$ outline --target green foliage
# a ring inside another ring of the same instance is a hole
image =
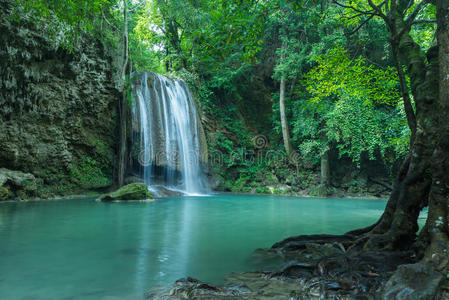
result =
[[[35,0],[31,1],[15,1],[16,5],[16,9],[15,13],[18,19],[19,13],[21,18],[25,17],[45,28],[50,36],[61,46],[72,51],[77,39],[81,33],[86,32],[97,36],[104,35],[99,29],[105,30],[107,25],[102,17],[104,15],[104,11],[108,11],[112,4],[109,0],[96,0],[92,1],[80,0],[67,0],[63,1],[57,0]]]
[[[255,54],[261,50],[261,37],[263,26],[264,4],[246,0],[242,1],[193,1],[170,0],[166,1],[148,1],[140,15],[135,31],[138,38],[146,45],[149,50],[164,59],[168,70],[178,70],[182,68],[197,69],[210,72],[221,70],[221,66],[230,66],[230,61],[256,61]]]
[[[277,52],[279,58],[275,67],[273,77],[279,81],[282,76],[289,80],[295,80],[301,77],[311,66],[314,57],[322,53],[323,50],[336,45],[340,45],[344,43],[343,28],[340,23],[335,8],[331,6],[324,10],[318,6],[310,5],[299,10],[294,10],[295,3],[291,3],[280,1],[282,8],[273,12],[270,16],[270,26],[267,33],[278,37],[281,41],[282,45]]]
[[[269,194],[271,193],[270,190],[264,187],[259,187],[255,189],[255,192],[261,194]]]
[[[88,20],[92,20],[96,14],[100,13],[104,4],[110,2],[106,0],[83,1],[77,0],[67,0],[63,1],[57,0],[35,0],[33,1],[24,1],[24,5],[25,9],[36,12],[38,14],[44,17],[49,17],[53,14],[60,20],[71,26],[77,26],[83,30],[93,30],[93,24]]]
[[[388,125],[389,116],[380,111],[375,109],[373,105],[367,105],[362,99],[343,95],[335,105],[334,109],[328,113],[326,125],[327,127],[327,136],[330,141],[335,141],[339,150],[340,155],[347,155],[352,158],[354,162],[360,162],[362,153],[367,152],[371,160],[375,160],[375,151],[378,150],[384,156],[386,149],[390,146],[383,129]]]
[[[304,100],[296,101],[295,120],[293,126],[293,136],[305,158],[317,164],[321,154],[331,147],[336,147],[341,155],[346,155],[358,164],[363,153],[367,153],[370,160],[376,159],[375,153],[379,153],[383,159],[390,161],[402,156],[407,152],[409,133],[405,117],[401,107],[397,76],[392,68],[376,68],[368,63],[362,56],[351,60],[346,50],[341,47],[337,47],[315,58],[317,65],[305,75],[307,93],[303,94]]]
[[[361,97],[368,105],[379,104],[397,105],[400,98],[398,87],[398,81],[397,74],[394,68],[390,67],[383,69],[377,68],[367,63],[366,59],[360,56],[354,59],[350,58],[346,50],[342,47],[337,47],[329,51],[325,54],[316,57],[317,66],[310,71],[307,75],[308,90],[312,96],[312,101],[320,101],[328,97],[333,96],[341,97],[347,95],[354,97]]]
[[[91,158],[87,156],[82,159],[78,163],[73,165],[71,169],[70,174],[71,178],[83,188],[89,189],[92,188],[97,188],[107,186],[111,184],[111,181],[109,177],[105,175],[98,162]]]
[[[232,187],[231,189],[233,193],[234,192],[247,191],[246,189],[246,185],[248,181],[250,178],[246,176],[240,176],[236,181]]]

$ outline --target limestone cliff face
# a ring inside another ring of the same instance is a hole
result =
[[[85,36],[78,41],[73,51],[68,51],[62,48],[51,38],[44,28],[24,19],[13,20],[8,17],[11,12],[9,2],[0,0],[0,168],[32,174],[36,179],[36,189],[23,189],[8,181],[3,183],[0,199],[40,197],[48,197],[60,194],[71,194],[110,186],[113,180],[116,152],[118,140],[118,101],[120,94],[114,83],[115,65],[113,60],[114,54],[95,39]]]

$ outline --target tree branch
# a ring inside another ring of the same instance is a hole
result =
[[[410,0],[404,12],[402,13],[404,13],[413,6],[414,2],[414,0]]]
[[[430,3],[430,0],[423,0],[416,6],[414,10],[410,15],[405,21],[405,23],[409,26],[411,25],[423,7],[429,3]]]
[[[405,25],[399,33],[398,35],[399,39],[406,31],[409,31],[415,20],[415,19],[423,7],[427,4],[431,2],[431,0],[424,0],[418,4],[408,18],[404,21]]]
[[[335,4],[344,8],[350,9],[363,15],[376,15],[374,11],[364,11],[352,6],[347,5],[337,2],[339,1],[334,0],[333,1]]]
[[[349,33],[349,35],[353,35],[354,34],[358,31],[368,22],[374,17],[374,15],[370,15],[368,18],[358,25],[356,29]]]
[[[403,100],[404,108],[408,125],[411,131],[410,144],[413,145],[416,133],[417,122],[415,112],[412,105],[405,76],[403,71],[403,67],[399,61],[398,48],[394,47],[393,51],[393,57],[395,64],[396,70],[397,70],[400,83],[401,92]]]
[[[414,20],[412,23],[412,25],[416,24],[429,23],[435,23],[438,21],[435,19],[421,19],[419,20]]]
[[[384,1],[378,6],[375,5],[372,1],[373,0],[368,0],[369,5],[373,8],[373,10],[377,12],[377,15],[386,20],[386,18],[385,13],[384,15],[381,9],[382,6],[385,5],[386,1]]]
[[[349,20],[359,17],[363,16],[366,14],[358,13],[354,15],[349,17],[344,16],[344,18],[348,19]]]
[[[101,10],[103,18],[109,26],[111,26],[112,29],[116,31],[119,31],[119,29],[109,21],[106,17],[104,13],[103,8],[101,8]]]

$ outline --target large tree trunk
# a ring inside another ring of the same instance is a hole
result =
[[[429,207],[427,222],[422,230],[418,243],[425,249],[421,261],[414,264],[404,265],[399,267],[383,288],[382,295],[383,299],[444,299],[436,296],[445,280],[449,267],[449,227],[448,223],[449,219],[449,125],[447,118],[449,111],[449,0],[436,0],[438,26],[437,35],[438,49],[433,49],[428,57],[430,65],[437,63],[437,79],[433,86],[427,86],[428,89],[437,88],[437,101],[427,103],[435,108],[434,113],[437,118],[427,118],[427,126],[437,129],[433,135],[437,142],[434,148],[431,167],[426,173],[431,174],[432,180],[428,197]],[[417,142],[418,144],[419,131],[422,130],[418,121]]]
[[[439,72],[439,102],[438,109],[439,113],[438,126],[438,142],[435,150],[433,154],[432,173],[432,185],[429,200],[429,209],[426,227],[431,243],[426,252],[424,257],[424,261],[430,263],[439,271],[447,272],[449,261],[449,175],[449,124],[448,120],[449,108],[449,0],[437,0],[437,12],[438,28],[437,32],[438,50]]]
[[[395,20],[394,27],[389,29],[392,35],[391,43],[393,52],[399,53],[401,62],[405,64],[411,80],[411,89],[416,105],[416,129],[409,156],[402,167],[384,213],[375,226],[371,227],[368,236],[364,236],[359,242],[366,250],[375,249],[390,250],[409,247],[414,242],[418,228],[417,219],[422,208],[427,205],[430,188],[432,180],[430,171],[433,151],[435,147],[435,121],[436,105],[438,97],[438,62],[437,47],[431,47],[427,54],[427,65],[419,47],[413,40],[407,30],[399,37],[395,33],[405,27],[405,23]]]

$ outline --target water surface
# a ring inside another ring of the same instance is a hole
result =
[[[216,195],[207,197],[186,197],[170,198],[154,203],[137,202],[129,203],[99,203],[90,199],[43,202],[13,203],[0,203],[0,299],[141,299],[144,292],[157,285],[166,285],[182,277],[189,276],[213,283],[221,283],[225,274],[235,271],[248,271],[257,268],[251,260],[251,254],[255,248],[269,247],[274,243],[291,235],[322,233],[340,234],[352,229],[373,224],[381,214],[387,202],[380,200],[299,198],[293,197],[238,195]]]

